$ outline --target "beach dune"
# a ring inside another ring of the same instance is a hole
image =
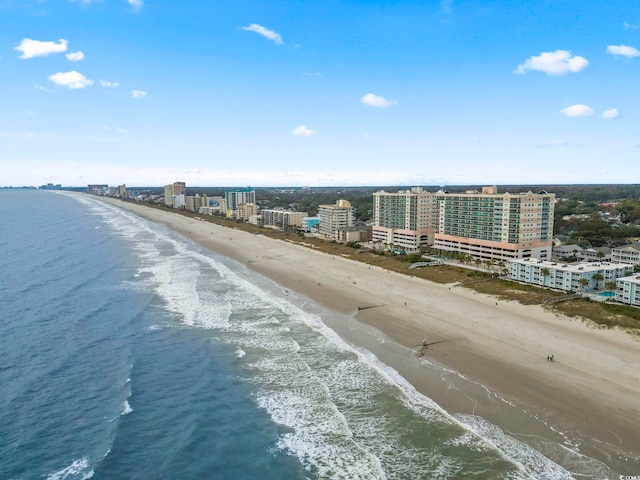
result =
[[[406,356],[385,356],[385,349],[366,344],[381,360],[397,370],[421,392],[433,399],[449,412],[481,416],[519,439],[533,443],[548,439],[601,462],[623,475],[640,475],[640,343],[635,337],[616,329],[605,329],[549,312],[540,306],[526,306],[513,302],[506,302],[459,287],[443,285],[385,270],[346,258],[326,254],[307,247],[241,231],[138,204],[105,199],[111,203],[154,222],[161,223],[212,251],[233,258],[290,290],[300,292],[323,306],[348,315],[379,330],[405,350]],[[417,355],[425,338],[428,343],[437,342],[422,351],[422,358]],[[433,369],[428,365],[446,373],[434,380]],[[358,345],[358,335],[351,334],[350,341]],[[548,361],[548,355],[554,355],[554,362]]]

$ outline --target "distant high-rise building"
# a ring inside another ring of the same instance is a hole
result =
[[[320,218],[319,225],[319,234],[329,239],[337,240],[337,234],[338,228],[345,227],[349,227],[353,225],[353,209],[351,203],[346,200],[342,199],[337,201],[335,205],[319,205],[318,216]]]
[[[87,189],[87,193],[97,195],[103,195],[107,194],[109,189],[108,185],[104,184],[99,184],[101,185],[88,185]]]
[[[164,188],[164,201],[165,205],[170,207],[177,208],[183,208],[186,200],[186,182],[174,182],[173,184],[165,185]],[[179,206],[174,203],[174,197],[177,195],[182,195],[182,201]]]
[[[173,201],[174,189],[173,184],[169,184],[164,186],[164,197],[165,205],[169,207],[173,207]]]
[[[209,206],[209,203],[207,194],[202,195],[197,194],[194,196],[187,196],[185,199],[185,209],[194,212],[198,212],[201,207]]]
[[[186,199],[187,193],[186,182],[174,182],[173,187],[174,192],[172,193],[175,195],[184,195]]]
[[[238,207],[240,204],[247,203],[256,204],[255,191],[249,187],[242,189],[232,190],[225,192],[225,203],[227,211],[227,218],[238,218]]]
[[[246,203],[242,203],[238,205],[237,212],[235,218],[242,220],[249,220],[250,217],[258,215],[258,206],[254,203],[248,202]]]

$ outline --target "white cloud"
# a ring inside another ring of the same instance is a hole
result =
[[[607,47],[607,52],[613,55],[618,56],[623,56],[629,58],[640,56],[640,51],[633,47],[622,45],[611,45]]]
[[[242,30],[255,32],[281,46],[284,43],[280,35],[276,32],[272,30],[266,28],[260,25],[254,23],[247,26],[240,27]]]
[[[112,82],[101,80],[99,82],[101,86],[105,87],[106,88],[115,88],[119,86],[119,83],[117,82]]]
[[[562,75],[569,72],[574,73],[579,72],[588,66],[589,62],[586,58],[579,56],[572,56],[570,51],[562,50],[557,50],[553,52],[543,52],[539,55],[530,57],[522,64],[520,64],[514,73],[524,74],[529,70],[534,70],[543,72],[549,75]]]
[[[561,111],[562,114],[569,117],[575,117],[590,116],[595,112],[588,106],[583,104],[576,104],[563,108]]]
[[[133,10],[139,11],[142,8],[143,4],[143,0],[126,0],[127,3],[131,6]]]
[[[141,99],[147,96],[147,92],[140,90],[132,90],[131,93],[132,97],[136,99]]]
[[[23,54],[18,58],[27,59],[40,56],[46,56],[55,53],[66,52],[68,41],[63,39],[59,39],[58,43],[50,41],[39,41],[26,38],[20,42],[22,43],[13,49]]]
[[[603,119],[613,119],[619,117],[619,112],[616,108],[612,108],[612,109],[605,110],[601,115]]]
[[[304,76],[313,77],[322,77],[323,75],[322,73],[318,72],[304,72]]]
[[[76,71],[71,71],[69,72],[60,72],[55,74],[48,77],[50,81],[54,83],[59,86],[63,86],[67,87],[71,89],[82,89],[86,87],[94,84],[94,81],[88,79],[82,74]]]
[[[84,59],[85,57],[82,51],[77,51],[79,52],[75,52],[66,54],[66,58],[70,61],[80,61]]]
[[[32,84],[35,89],[42,91],[49,92],[50,90],[34,82]]]
[[[300,125],[290,132],[294,135],[306,137],[311,137],[318,134],[318,132],[310,129],[308,128],[304,125]]]
[[[623,21],[623,28],[626,29],[636,30],[639,28],[638,25],[631,24],[625,21],[624,23]]]
[[[397,104],[397,101],[390,101],[381,96],[376,95],[372,93],[369,93],[360,98],[361,103],[374,107],[385,108]]]

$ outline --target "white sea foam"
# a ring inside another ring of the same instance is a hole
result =
[[[86,471],[89,467],[89,457],[85,457],[79,460],[75,460],[68,466],[48,476],[46,480],[65,480],[78,477],[78,476],[82,475],[81,479],[90,479],[93,475],[93,470]]]
[[[121,416],[127,415],[128,414],[134,411],[127,400],[126,399],[123,403],[123,410],[121,414]]]
[[[548,480],[572,479],[573,475],[568,471],[557,464],[553,462],[536,450],[508,435],[504,431],[498,427],[477,416],[462,414],[454,415],[460,422],[469,427],[472,431],[493,444],[498,449],[503,452],[513,461],[518,462],[532,477]]]
[[[236,357],[239,359],[243,358],[246,354],[246,352],[240,348],[237,348],[235,352],[236,353]]]

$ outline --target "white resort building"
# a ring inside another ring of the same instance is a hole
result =
[[[570,292],[589,291],[603,289],[606,283],[613,282],[622,277],[630,275],[633,271],[633,266],[628,264],[596,263],[566,264],[536,259],[525,259],[511,260],[508,265],[508,276],[511,280]]]

